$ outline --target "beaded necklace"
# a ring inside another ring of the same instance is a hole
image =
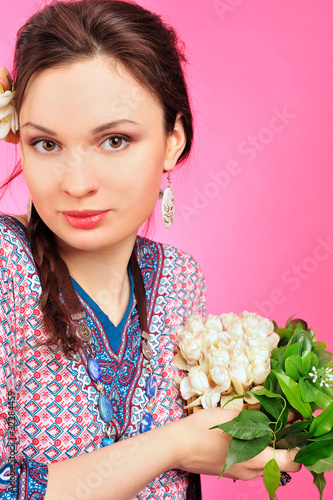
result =
[[[97,360],[95,350],[92,341],[92,334],[88,325],[83,321],[86,317],[86,313],[83,309],[75,290],[66,263],[59,257],[58,270],[58,275],[60,287],[67,309],[73,322],[77,322],[75,329],[76,335],[80,339],[82,347],[86,355],[88,362],[86,369],[95,387],[98,394],[98,408],[99,414],[105,425],[105,436],[102,440],[102,446],[112,445],[118,438],[116,428],[112,423],[113,417],[113,412],[111,404],[104,390],[104,385],[101,381],[102,377],[102,371],[100,365]],[[153,352],[149,342],[149,333],[147,317],[147,307],[146,296],[143,278],[134,250],[133,250],[130,260],[134,284],[134,294],[136,299],[141,331],[141,350],[144,357],[144,367],[148,375],[145,388],[147,396],[149,400],[140,423],[140,434],[151,429],[153,419],[152,412],[154,406],[153,399],[156,395],[158,386],[152,361],[153,356]]]

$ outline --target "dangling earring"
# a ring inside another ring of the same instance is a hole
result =
[[[171,177],[170,171],[169,170],[167,180],[168,178],[168,186],[165,190],[163,194],[162,205],[162,216],[164,224],[166,228],[170,228],[172,226],[174,219],[174,213],[175,209],[174,200],[174,195],[172,190]]]
[[[32,199],[30,195],[29,194],[29,198],[27,208],[27,220],[28,224],[31,218],[32,206]]]

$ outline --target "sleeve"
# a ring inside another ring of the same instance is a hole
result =
[[[0,496],[1,500],[23,499],[37,499],[41,500],[45,497],[48,470],[46,465],[30,460],[23,456],[18,460],[17,448],[19,441],[20,427],[18,405],[16,395],[19,384],[19,370],[17,366],[17,361],[20,350],[16,336],[16,317],[19,312],[15,306],[15,300],[13,272],[13,254],[17,254],[18,248],[10,244],[9,239],[13,237],[8,234],[4,235],[0,226]],[[12,273],[9,272],[9,267],[12,267]]]

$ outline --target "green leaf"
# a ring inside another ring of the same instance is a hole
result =
[[[311,351],[313,347],[313,341],[311,337],[308,332],[307,332],[303,330],[301,331],[295,332],[289,343],[294,344],[298,343],[300,344],[299,349],[299,354],[301,354],[305,351]]]
[[[302,421],[297,421],[286,427],[285,427],[276,433],[276,440],[278,441],[288,436],[295,435],[297,435],[304,431],[309,427],[310,423],[307,419]]]
[[[323,491],[326,485],[326,481],[323,473],[318,474],[318,473],[311,471],[312,476],[313,474],[314,481],[313,481],[315,486],[317,487],[320,495],[320,500],[322,500]]]
[[[317,442],[320,441],[333,440],[333,433],[332,431],[328,433],[318,437],[316,439]]]
[[[270,444],[271,440],[271,435],[265,434],[267,435],[250,440],[241,440],[236,438],[232,438],[229,448],[225,465],[222,474],[227,470],[227,468],[234,464],[246,461],[256,456],[262,451]]]
[[[329,347],[328,346],[326,343],[318,341],[316,341],[315,343],[314,341],[314,346],[315,350],[325,350]]]
[[[305,418],[312,418],[312,413],[310,404],[302,400],[299,385],[292,379],[286,375],[281,374],[277,372],[275,372],[277,378],[282,390],[287,398],[291,406],[299,412]]]
[[[284,328],[277,328],[276,332],[279,334],[280,338],[279,346],[283,346],[287,344],[294,333],[292,327],[288,327]]]
[[[301,345],[298,341],[297,343],[291,344],[286,350],[283,356],[283,360],[285,361],[288,357],[293,355],[297,355],[301,354]]]
[[[270,420],[265,414],[256,410],[242,410],[237,417],[230,421],[213,427],[214,428],[219,428],[228,434],[238,439],[245,440],[249,440],[267,435],[271,436]]]
[[[333,449],[333,440],[326,440],[324,447],[322,441],[315,441],[298,451],[294,459],[295,463],[300,463],[304,465],[313,465],[319,460],[324,458],[328,458],[332,453]]]
[[[295,329],[294,328],[295,333],[302,331],[306,331],[307,325],[306,326],[304,330],[304,328],[302,324],[303,323],[297,323]],[[296,321],[298,320],[294,320],[292,321]]]
[[[333,469],[333,455],[331,455],[331,456],[324,459],[322,459],[318,460],[315,464],[310,466],[311,465],[306,466],[307,469],[316,473],[319,474],[332,471]]]
[[[294,380],[297,381],[306,373],[303,372],[302,365],[302,358],[298,355],[290,355],[285,361],[285,370],[286,374]]]
[[[271,358],[271,367],[272,369],[276,369],[278,364],[278,361],[275,359]]]
[[[252,392],[248,391],[248,393],[257,399],[261,404],[267,413],[277,420],[279,419],[285,405],[283,396],[279,394],[274,393],[270,391],[264,387],[258,390]]]
[[[302,367],[304,374],[308,374],[310,370],[312,370],[313,367],[317,368],[319,361],[317,356],[311,351],[304,351],[302,355]]]
[[[326,366],[331,360],[333,356],[333,354],[330,352],[326,350],[317,350],[315,351],[314,351],[317,356],[319,361],[318,366],[318,368],[326,367]]]
[[[313,420],[310,427],[309,432],[313,434],[313,436],[321,436],[331,431],[333,427],[333,401],[326,409],[317,416]]]
[[[301,393],[302,401],[310,403],[317,400],[319,390],[314,386],[312,382],[306,379],[302,378],[299,380],[299,384]]]
[[[300,434],[288,436],[276,442],[275,445],[277,449],[303,448],[309,444],[309,433],[305,432],[301,432]]]
[[[264,387],[269,391],[272,393],[282,395],[284,399],[284,395],[276,377],[276,372],[279,372],[279,370],[271,370],[266,379]],[[284,371],[281,372],[284,374]]]
[[[273,458],[265,465],[263,473],[263,481],[266,489],[270,496],[270,500],[274,500],[274,496],[279,486],[280,480],[280,470],[276,460]]]
[[[315,402],[314,401],[311,405],[313,409],[324,409],[328,406],[330,405],[333,400],[333,389],[331,388],[322,387],[320,386],[320,382],[319,380],[313,384],[316,388],[318,391]]]
[[[277,360],[279,359],[280,351],[281,353],[281,348],[277,348],[273,349],[273,350],[271,354],[271,358]]]

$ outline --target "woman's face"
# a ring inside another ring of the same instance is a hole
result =
[[[151,213],[158,197],[163,169],[167,170],[174,166],[185,145],[185,135],[180,116],[177,117],[174,133],[167,137],[163,125],[163,110],[156,99],[118,65],[116,73],[105,59],[94,59],[45,70],[31,79],[26,90],[20,113],[21,150],[23,172],[35,207],[41,218],[56,236],[59,245],[84,250],[98,250],[108,248],[136,235],[138,229]]]

